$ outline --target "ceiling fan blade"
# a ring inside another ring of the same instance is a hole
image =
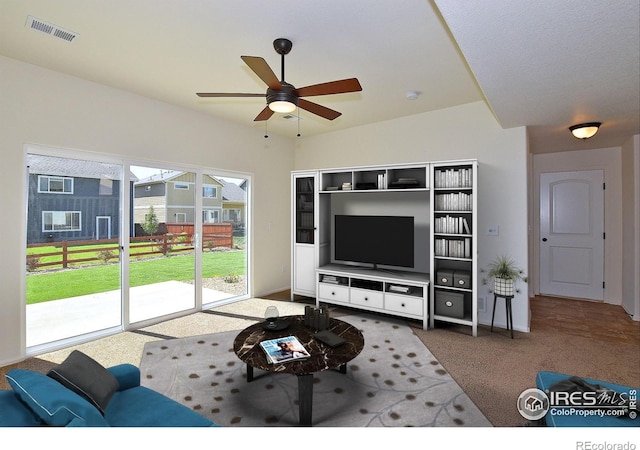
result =
[[[267,120],[272,116],[274,112],[267,106],[255,117],[254,121],[262,121]]]
[[[298,88],[296,91],[299,97],[301,97],[346,93],[361,91],[362,88],[357,78],[352,78],[348,79],[345,79]]]
[[[342,113],[328,108],[312,102],[298,98],[298,107],[329,120],[333,120],[341,115]]]
[[[200,97],[265,97],[265,94],[242,93],[197,93],[196,95]]]
[[[264,59],[260,57],[248,56],[241,56],[241,58],[256,74],[262,80],[266,83],[268,87],[274,90],[281,90],[282,86],[280,82],[275,74],[267,63]]]

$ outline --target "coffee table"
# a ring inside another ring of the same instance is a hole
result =
[[[313,336],[317,330],[306,326],[304,322],[304,316],[287,316],[280,319],[290,322],[286,329],[275,331],[263,329],[262,323],[257,323],[250,326],[241,331],[234,340],[234,350],[239,359],[247,364],[247,381],[251,382],[254,378],[254,368],[269,372],[293,374],[298,377],[299,417],[299,425],[310,426],[312,422],[313,380],[313,373],[336,369],[342,373],[346,373],[346,364],[358,355],[364,347],[364,338],[361,332],[355,327],[348,323],[331,317],[328,330],[343,338],[345,342],[339,346],[331,347],[317,340]],[[264,352],[259,343],[265,340],[274,339],[291,335],[296,336],[310,354],[310,358],[276,364],[269,363]]]

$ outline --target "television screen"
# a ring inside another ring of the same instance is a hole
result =
[[[334,240],[334,259],[338,262],[351,262],[373,264],[374,266],[381,265],[404,267],[414,267],[414,217],[404,216],[339,215],[335,215]]]

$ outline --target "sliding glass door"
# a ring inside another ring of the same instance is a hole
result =
[[[203,176],[202,201],[202,283],[203,287],[202,302],[205,308],[234,297],[246,295],[248,291],[247,274],[247,204],[247,195],[249,180],[245,178],[231,177],[206,172]]]
[[[28,179],[26,273],[26,346],[30,354],[126,329],[137,328],[220,304],[248,297],[248,190],[249,178],[238,175],[144,165],[130,165],[125,161],[111,161],[77,157],[78,153],[47,150],[27,154]]]
[[[27,204],[26,281],[26,347],[31,348],[121,326],[121,287],[119,257],[120,215],[122,188],[122,165],[87,159],[77,159],[32,153],[27,155],[28,200]]]
[[[129,241],[129,322],[135,323],[193,309],[196,305],[195,286],[195,231],[197,190],[195,173],[186,171],[161,169],[151,167],[131,166],[131,171],[136,177],[133,187],[132,209],[133,231]]]

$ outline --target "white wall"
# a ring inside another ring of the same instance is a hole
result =
[[[640,135],[635,135],[622,146],[622,216],[623,228],[622,237],[623,247],[622,262],[623,266],[622,275],[622,305],[635,321],[640,321]]]
[[[621,305],[622,293],[622,196],[621,150],[619,147],[610,148],[541,154],[533,155],[533,173],[532,188],[534,200],[532,221],[533,231],[532,242],[540,242],[539,187],[540,173],[551,172],[591,170],[603,169],[606,188],[604,195],[605,209],[605,255],[604,260],[605,302]],[[536,294],[539,293],[539,255],[538,246],[534,245],[534,264],[531,269],[533,286]]]
[[[275,136],[265,139],[261,130],[234,124],[136,95],[5,58],[0,56],[0,188],[3,193],[0,203],[3,219],[0,223],[0,239],[2,243],[2,257],[0,261],[0,311],[0,366],[24,358],[24,309],[26,168],[24,160],[24,145],[31,144],[86,151],[152,162],[157,161],[250,173],[254,183],[252,251],[253,295],[262,295],[289,287],[290,243],[290,172],[293,168],[293,141]]]
[[[308,138],[296,140],[295,170],[412,162],[437,161],[477,158],[479,163],[478,227],[479,267],[485,267],[494,258],[504,253],[510,254],[528,274],[527,225],[527,157],[526,133],[524,128],[502,130],[483,101],[460,106]],[[526,289],[514,299],[514,328],[521,331],[529,331],[529,307]],[[496,326],[506,326],[504,303],[500,301],[496,312]],[[491,324],[491,301],[487,301],[485,310],[479,312],[479,322]],[[500,236],[488,236],[486,231],[492,224],[500,227]],[[488,287],[480,285],[479,296],[489,300]]]

